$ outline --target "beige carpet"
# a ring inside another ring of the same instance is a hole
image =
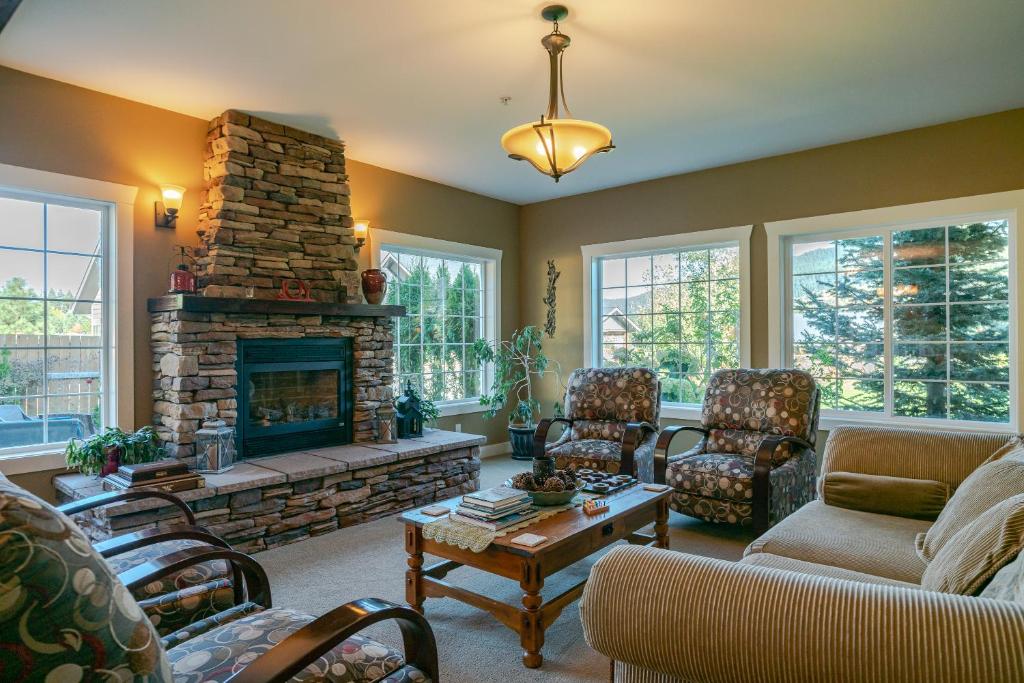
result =
[[[275,606],[296,608],[318,616],[343,603],[361,597],[378,597],[404,604],[404,574],[406,567],[401,525],[396,518],[387,518],[264,552],[256,556],[269,573]],[[442,679],[443,683],[505,681],[608,681],[608,661],[584,643],[577,605],[569,606],[546,632],[543,667],[535,671],[522,667],[518,636],[485,613],[450,599],[427,599],[425,611],[437,639]],[[672,512],[670,523],[671,547],[676,550],[725,559],[738,559],[751,537],[732,528],[702,523]],[[464,567],[449,574],[448,581],[513,604],[519,604],[521,593],[517,583]],[[483,460],[482,487],[498,485],[513,473],[526,469],[523,464],[502,456]],[[545,583],[544,595],[554,595],[586,577],[594,558],[556,574]],[[392,646],[401,647],[396,625],[372,629],[368,634]]]

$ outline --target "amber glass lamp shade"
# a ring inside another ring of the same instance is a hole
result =
[[[520,125],[506,132],[501,139],[502,148],[514,159],[527,161],[541,172],[551,176],[557,181],[561,176],[576,169],[592,155],[613,149],[611,132],[605,126],[592,122],[573,119],[543,119],[539,122]]]

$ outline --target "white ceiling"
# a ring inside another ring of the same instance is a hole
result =
[[[351,158],[519,203],[523,203],[1024,106],[1024,1],[1001,0],[577,0],[562,28],[574,41],[565,58],[566,94],[575,116],[601,122],[612,130],[617,150],[592,159],[557,185],[525,163],[507,160],[498,142],[505,129],[538,117],[546,105],[546,55],[538,41],[550,28],[538,18],[543,2],[513,0],[25,0],[0,37],[0,64],[203,118],[233,107],[346,140]]]

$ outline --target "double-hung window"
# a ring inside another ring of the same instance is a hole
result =
[[[425,397],[437,403],[443,415],[480,410],[479,398],[489,387],[490,370],[478,360],[473,348],[480,338],[493,344],[497,336],[500,251],[375,229],[374,237],[379,245],[374,258],[389,279],[385,303],[405,306],[407,315],[395,319],[395,364],[394,389],[397,396],[410,383]]]
[[[112,207],[102,203],[0,190],[0,454],[30,450],[93,435],[107,423],[103,400],[110,384],[110,331],[107,302],[108,242]]]
[[[922,219],[917,217],[869,227],[789,235],[781,239],[783,364],[810,371],[822,389],[822,411],[825,417],[960,426],[983,422],[1010,427],[1017,424],[1016,289],[1014,261],[1016,212],[1003,210]]]
[[[744,227],[584,247],[585,287],[591,296],[587,364],[599,367],[643,366],[654,369],[661,379],[663,412],[672,417],[692,417],[701,404],[710,374],[716,370],[749,364],[745,343],[746,251],[750,227]]]

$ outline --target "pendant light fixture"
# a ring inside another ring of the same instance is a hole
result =
[[[573,118],[565,100],[562,73],[563,51],[570,46],[570,37],[559,31],[558,22],[566,18],[569,10],[560,4],[545,7],[541,14],[544,20],[553,22],[553,31],[541,39],[541,43],[549,54],[550,73],[548,109],[539,122],[520,125],[506,132],[501,139],[501,144],[511,159],[527,161],[541,172],[554,178],[557,183],[561,176],[574,170],[593,155],[614,149],[610,131],[600,124]],[[560,118],[559,98],[566,118]]]

